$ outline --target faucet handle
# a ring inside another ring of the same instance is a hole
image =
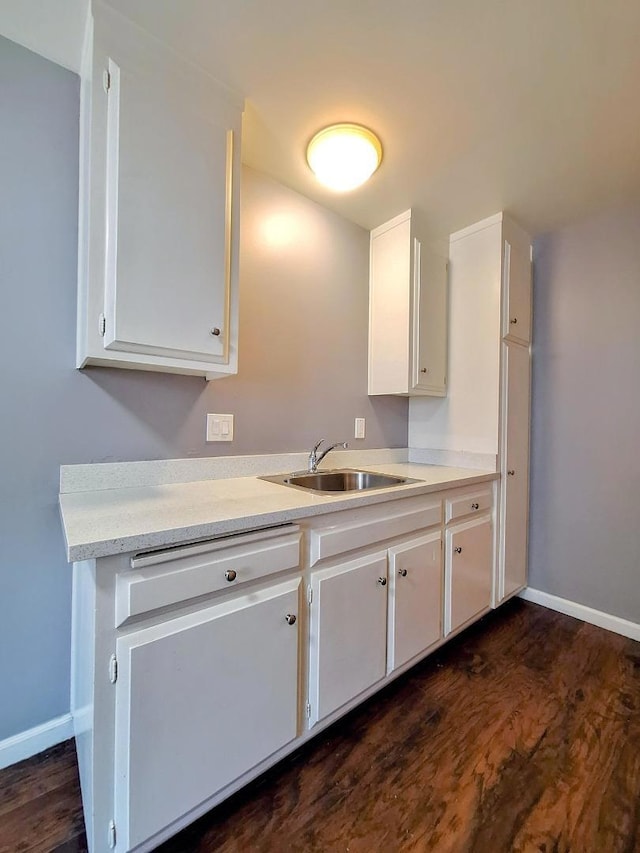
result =
[[[313,448],[312,453],[315,453],[326,440],[327,439],[322,438],[315,444]]]

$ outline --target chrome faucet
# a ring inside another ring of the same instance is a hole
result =
[[[321,439],[310,452],[308,462],[308,473],[316,473],[319,464],[330,451],[338,447],[346,449],[348,448],[348,442],[340,442],[333,444],[327,448],[318,455],[318,450],[325,440],[326,439]]]

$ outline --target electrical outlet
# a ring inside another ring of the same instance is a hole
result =
[[[355,418],[355,432],[354,434],[356,439],[365,439],[365,418]]]
[[[206,442],[218,442],[233,441],[234,429],[234,416],[231,414],[207,414],[206,423]]]

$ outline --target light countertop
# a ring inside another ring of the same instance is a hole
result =
[[[69,562],[156,548],[289,522],[334,511],[365,506],[404,497],[425,494],[447,488],[486,482],[498,478],[496,472],[410,463],[395,463],[357,467],[416,479],[421,482],[363,492],[340,493],[335,496],[319,495],[264,481],[254,476],[220,479],[211,479],[163,485],[151,485],[72,492],[60,495],[60,506]]]

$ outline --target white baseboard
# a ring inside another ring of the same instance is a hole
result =
[[[40,725],[0,741],[0,769],[4,768],[30,757],[68,739],[73,737],[73,724],[71,714],[65,714]]]
[[[518,596],[523,599],[573,617],[640,642],[640,624],[589,607],[527,586]]]

